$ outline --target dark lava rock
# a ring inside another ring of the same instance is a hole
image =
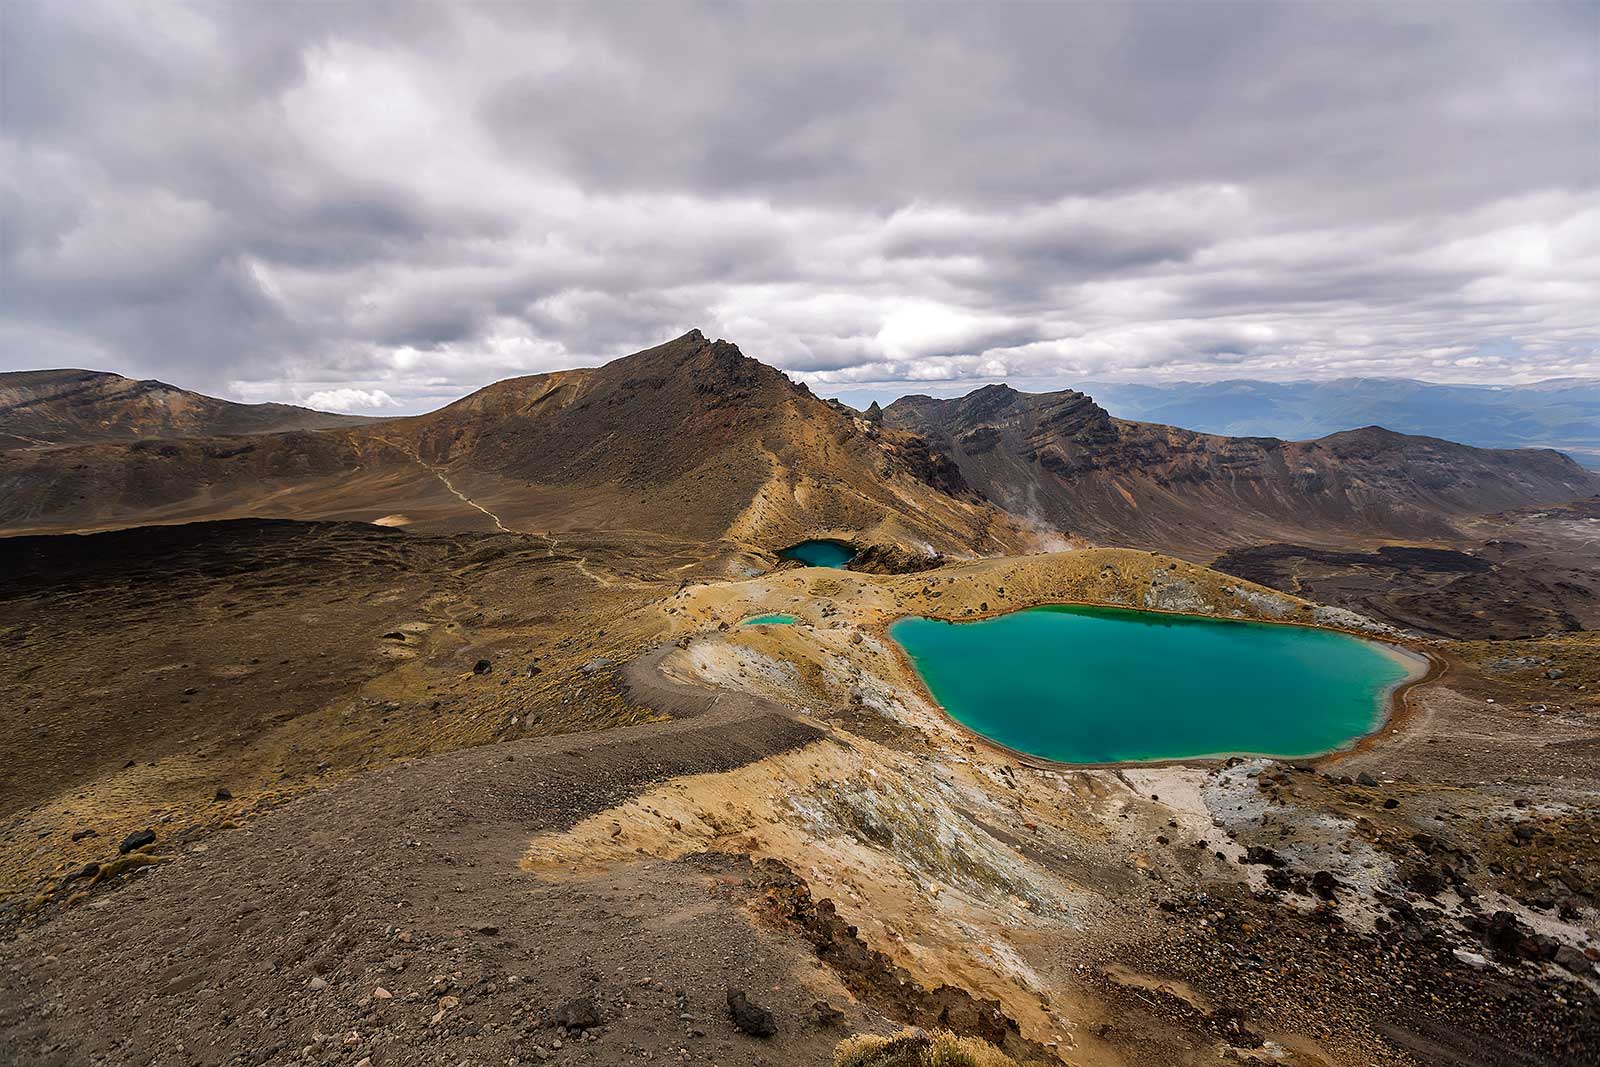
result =
[[[525,670],[525,675],[528,677],[533,677],[541,673],[541,668],[535,664],[530,663]]]
[[[215,792],[214,797],[214,801],[225,801],[233,799],[231,791],[224,787],[219,787]]]
[[[1558,668],[1549,668],[1544,673],[1544,678],[1552,680],[1556,680],[1564,677],[1564,671]]]
[[[99,833],[93,829],[85,829],[74,832],[71,836],[71,840],[74,842],[88,838],[97,837]]]
[[[1313,892],[1318,896],[1326,900],[1333,900],[1337,883],[1335,878],[1330,872],[1323,870],[1318,870],[1311,876],[1310,884]]]
[[[845,1018],[844,1013],[824,1000],[819,1000],[813,1004],[811,1011],[813,1017],[819,1026],[830,1027],[835,1027],[843,1025]]]
[[[1361,786],[1370,788],[1376,787],[1380,784],[1377,778],[1368,772],[1361,772],[1357,777],[1356,782]]]
[[[602,1021],[599,1011],[591,997],[575,997],[560,1005],[550,1016],[551,1025],[573,1030],[586,1030],[600,1026]]]
[[[1446,884],[1446,878],[1438,868],[1428,864],[1419,864],[1418,866],[1402,871],[1401,883],[1427,897],[1433,897],[1443,890]]]
[[[880,574],[896,574],[915,573],[940,567],[945,559],[937,553],[929,553],[890,544],[870,544],[858,550],[846,565],[846,569],[858,572]]]
[[[480,659],[474,664],[473,673],[477,675],[481,675],[489,673],[493,667],[489,659]]]
[[[128,835],[119,846],[119,854],[125,854],[154,843],[157,838],[153,830],[147,828]]]
[[[1288,872],[1275,868],[1269,868],[1265,874],[1265,881],[1269,887],[1280,892],[1286,892],[1292,890],[1295,885],[1295,880]]]
[[[83,866],[80,870],[68,874],[63,881],[68,882],[79,879],[92,879],[99,873],[101,866],[98,862],[91,861]]]
[[[1285,860],[1271,848],[1263,846],[1253,845],[1248,847],[1245,857],[1245,863],[1255,865],[1264,865],[1275,868],[1283,868],[1286,864]]]
[[[1397,799],[1391,797],[1384,800],[1382,806],[1385,809],[1394,809],[1398,807],[1400,803]]]
[[[774,1017],[770,1011],[750,1001],[742,990],[730,988],[727,993],[727,1003],[730,1016],[736,1028],[749,1035],[762,1038],[769,1037],[777,1032],[777,1025]]]
[[[1468,916],[1462,920],[1462,925],[1476,933],[1494,956],[1507,960],[1537,960],[1554,958],[1559,946],[1554,940],[1539,934],[1523,923],[1511,912],[1502,910],[1485,919],[1479,916]]]
[[[1562,945],[1554,951],[1553,961],[1559,966],[1575,974],[1582,975],[1588,975],[1594,972],[1594,965],[1581,950],[1568,945]]]

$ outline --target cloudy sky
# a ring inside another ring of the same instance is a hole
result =
[[[1440,4],[616,5],[42,2],[0,0],[0,370],[58,366],[104,368],[235,397],[387,412],[422,410],[505,375],[597,363],[699,327],[835,396],[949,393],[998,379],[1037,389],[1082,381],[1391,375],[1455,381],[1517,381],[1600,373],[1600,4]]]

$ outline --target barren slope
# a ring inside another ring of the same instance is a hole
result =
[[[250,434],[356,425],[378,421],[360,416],[336,414],[285,404],[240,404],[185,390],[154,380],[135,380],[107,372],[71,369],[0,373],[0,449],[143,439]]]
[[[842,529],[957,551],[998,550],[1017,541],[1000,516],[969,494],[960,495],[959,479],[908,435],[886,432],[838,411],[730,344],[692,333],[601,367],[504,380],[429,415],[325,430],[22,450],[0,453],[0,528],[12,533],[113,528],[144,523],[248,516],[383,521],[433,532],[470,530],[554,533],[633,531],[777,547],[812,533]]]
[[[1072,391],[1027,395],[1005,386],[990,386],[953,401],[920,396],[901,398],[883,412],[885,424],[924,434],[953,457],[968,483],[1005,509],[1094,540],[1205,555],[1207,550],[1285,540],[1324,546],[1380,537],[1454,538],[1454,519],[1509,508],[1570,501],[1600,491],[1600,479],[1556,451],[1481,449],[1369,427],[1298,443],[1269,438],[1231,438],[1112,418],[1086,395]]]

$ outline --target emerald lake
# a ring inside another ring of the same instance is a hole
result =
[[[780,558],[797,560],[808,566],[830,568],[842,568],[855,556],[855,549],[847,544],[831,540],[808,540],[781,550],[777,554]]]
[[[892,623],[888,633],[905,650],[930,693],[954,719],[983,736],[1017,751],[1067,763],[1143,761],[1240,754],[1304,757],[1338,750],[1380,726],[1395,688],[1423,672],[1420,658],[1342,633],[1318,629],[1111,608],[1052,605],[961,624],[910,616]]]

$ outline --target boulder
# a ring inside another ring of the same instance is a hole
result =
[[[1562,945],[1554,951],[1553,961],[1559,966],[1575,974],[1582,975],[1589,975],[1595,972],[1594,965],[1582,951],[1569,945]]]
[[[579,1031],[587,1030],[601,1025],[602,1020],[598,1008],[591,997],[579,996],[568,1000],[558,1007],[550,1016],[551,1025]]]
[[[1283,857],[1267,846],[1252,845],[1246,850],[1245,863],[1255,865],[1264,865],[1275,868],[1283,868],[1286,864]]]
[[[154,843],[157,839],[153,829],[146,828],[132,833],[125,837],[119,846],[119,854],[126,854]]]
[[[742,990],[731,988],[727,992],[727,1002],[730,1018],[737,1029],[746,1034],[760,1038],[770,1037],[778,1031],[774,1016],[769,1010],[750,1001]]]

